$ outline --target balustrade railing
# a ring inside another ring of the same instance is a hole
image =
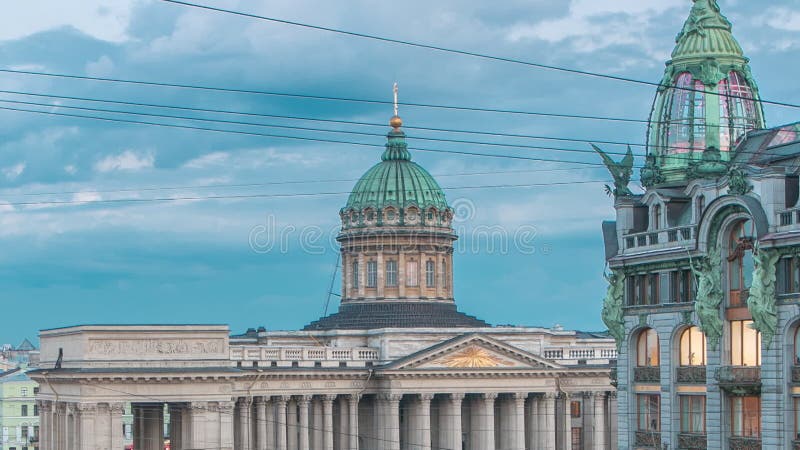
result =
[[[617,350],[613,348],[551,348],[543,351],[543,358],[557,360],[573,360],[578,359],[582,360],[603,359],[615,360],[617,357]]]
[[[760,438],[747,437],[733,436],[728,438],[729,446],[729,450],[762,450],[762,444]]]
[[[244,346],[230,346],[230,358],[234,361],[263,361],[267,362],[276,361],[375,361],[379,359],[379,353],[377,349],[365,347],[342,348],[338,347],[276,347]]]
[[[626,235],[624,241],[624,246],[625,250],[638,248],[642,248],[656,246],[660,244],[674,244],[693,240],[694,233],[694,227],[690,226],[683,226],[654,231],[650,231]]]
[[[706,370],[706,366],[683,366],[677,368],[676,380],[678,383],[695,384],[705,384],[707,380]]]
[[[707,449],[707,437],[705,433],[679,433],[678,438],[678,449],[693,450],[703,450]]]
[[[761,368],[750,366],[723,366],[718,368],[715,373],[715,378],[718,383],[720,388],[735,395],[756,395],[760,393],[761,383]]]
[[[662,448],[661,441],[661,433],[653,431],[635,431],[635,440],[634,444],[637,448],[660,449]]]
[[[655,366],[653,367],[634,367],[634,382],[641,383],[660,383],[660,367]]]

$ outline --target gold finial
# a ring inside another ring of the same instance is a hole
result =
[[[398,114],[398,85],[396,81],[393,86],[393,96],[394,116],[390,120],[390,125],[397,131],[402,125],[402,120]]]

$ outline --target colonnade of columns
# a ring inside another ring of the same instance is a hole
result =
[[[94,450],[98,448],[109,449],[124,449],[124,443],[122,419],[124,411],[124,403],[84,403],[48,401],[38,400],[37,405],[39,413],[39,449],[44,450],[78,450],[89,449]]]
[[[240,450],[430,450],[436,449],[473,450],[572,450],[574,432],[579,431],[580,449],[606,449],[607,436],[605,392],[581,396],[583,410],[580,422],[573,422],[570,404],[574,397],[552,393],[538,394],[521,393],[439,394],[426,393],[418,394],[386,393],[361,397],[357,394],[339,395],[311,395],[238,398],[235,410],[235,449]]]
[[[575,442],[579,442],[578,449],[603,450],[609,441],[606,412],[608,408],[605,392],[585,393],[578,396],[552,393],[406,393],[291,395],[243,397],[229,402],[200,402],[168,403],[170,450],[446,450],[572,450]],[[124,441],[122,421],[123,403],[79,403],[40,401],[40,450],[124,450]],[[135,450],[162,450],[164,442],[164,403],[132,403],[133,421],[133,445]],[[577,415],[571,404],[575,399],[580,401]]]

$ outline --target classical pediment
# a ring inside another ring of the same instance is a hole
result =
[[[442,370],[497,369],[557,369],[561,366],[512,346],[492,338],[478,334],[471,334],[458,337],[441,343],[415,353],[388,365],[388,369]]]

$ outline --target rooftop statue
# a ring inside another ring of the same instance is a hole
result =
[[[692,271],[697,279],[697,293],[695,303],[695,308],[701,329],[707,337],[710,350],[716,349],[723,331],[723,324],[720,314],[720,306],[724,296],[721,286],[721,264],[719,250],[711,247],[705,260],[696,265],[690,258],[690,266]]]
[[[628,188],[632,174],[634,159],[632,151],[629,145],[626,156],[619,162],[614,161],[610,156],[601,149],[595,145],[591,144],[594,149],[602,158],[604,163],[614,180],[614,186],[613,190],[609,185],[605,185],[606,191],[609,195],[613,194],[614,197],[623,196],[628,196],[633,195],[632,191]]]
[[[624,285],[625,275],[619,270],[612,270],[610,274],[604,272],[604,276],[608,282],[607,296],[605,297],[601,316],[603,321],[608,328],[611,335],[616,341],[619,350],[625,337],[623,310]]]
[[[775,293],[776,281],[776,264],[780,256],[776,249],[760,249],[757,241],[754,248],[754,255],[755,263],[752,284],[747,301],[747,305],[753,318],[753,328],[761,332],[763,340],[768,348],[776,332],[778,319]]]
[[[719,5],[716,0],[693,0],[694,4],[690,12],[690,16],[685,23],[683,28],[676,38],[676,42],[681,40],[683,37],[692,33],[697,33],[701,36],[705,36],[705,29],[712,26],[722,27],[730,29],[732,24],[722,15]]]

